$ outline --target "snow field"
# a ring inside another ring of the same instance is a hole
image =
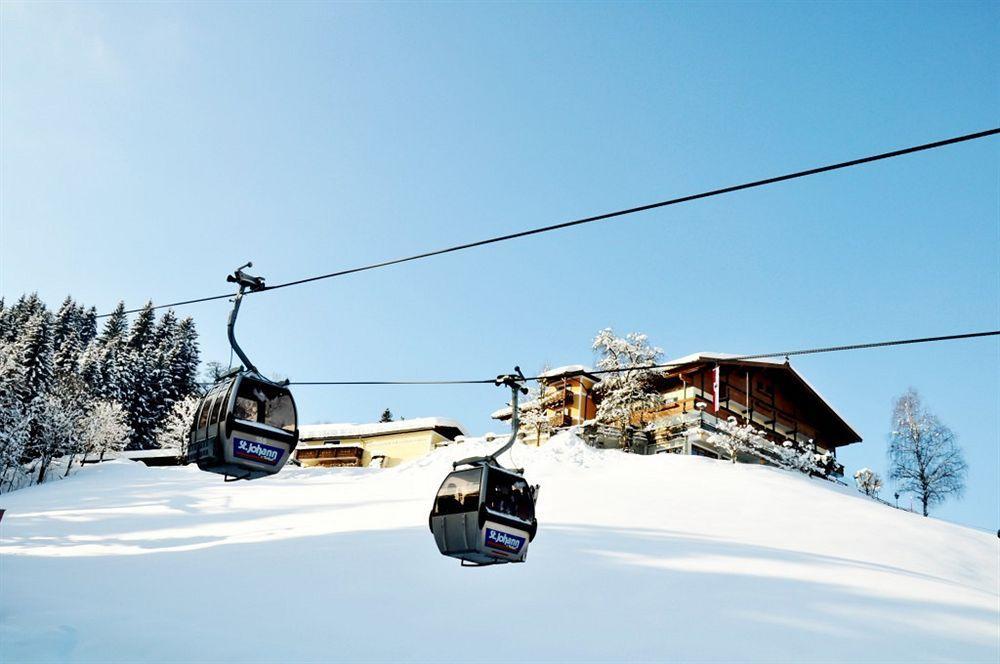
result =
[[[439,555],[426,525],[432,497],[453,461],[489,449],[479,441],[455,445],[403,466],[384,470],[287,468],[275,478],[224,484],[220,477],[190,468],[150,468],[125,460],[86,468],[69,479],[0,496],[0,506],[8,510],[0,527],[0,657],[4,661],[269,661],[392,660],[669,661],[719,659],[747,661],[997,661],[1000,656],[1000,550],[996,536],[888,508],[846,488],[772,468],[669,455],[641,457],[586,447],[573,434],[561,434],[541,448],[514,446],[514,461],[540,489],[538,533],[525,564],[469,569]]]

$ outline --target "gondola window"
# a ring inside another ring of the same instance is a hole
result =
[[[516,478],[504,476],[494,472],[490,479],[486,503],[487,508],[495,512],[515,517],[529,522],[533,516],[533,506],[527,482],[522,478]]]
[[[478,508],[480,488],[481,470],[477,468],[451,474],[439,491],[435,504],[434,514],[440,516],[465,512],[476,511]]]
[[[286,394],[282,394],[268,399],[265,403],[265,423],[273,427],[283,429],[289,431],[294,431],[296,418],[293,404],[291,398]]]

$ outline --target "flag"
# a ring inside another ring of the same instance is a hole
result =
[[[714,412],[718,412],[720,403],[720,367],[716,366],[714,369],[713,388]]]

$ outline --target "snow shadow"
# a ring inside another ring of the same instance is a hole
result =
[[[469,569],[439,555],[426,527],[328,533],[141,556],[9,557],[4,574],[11,609],[2,628],[13,661],[105,659],[285,661],[374,660],[464,661],[478,657],[540,661],[662,661],[718,659],[733,661],[928,660],[997,661],[997,600],[936,577],[883,565],[664,531],[543,524],[525,564]],[[72,632],[73,642],[60,641],[57,653],[44,637]],[[41,602],[46,605],[43,621],[20,608]]]

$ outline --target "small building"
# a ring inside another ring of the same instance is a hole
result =
[[[177,466],[181,465],[181,451],[176,448],[160,448],[156,449],[107,452],[103,455],[92,453],[84,456],[80,461],[81,465],[87,465],[110,461],[117,459],[126,459],[140,462],[147,466],[156,467]]]
[[[427,454],[441,446],[452,444],[458,436],[466,434],[463,426],[455,420],[432,417],[381,423],[359,424],[316,424],[299,426],[300,441],[293,458],[302,466],[336,467],[341,466],[368,467],[390,467]]]
[[[658,407],[639,414],[633,421],[634,430],[629,443],[630,451],[642,454],[672,453],[689,454],[719,458],[722,454],[707,441],[720,422],[734,416],[739,422],[749,422],[777,443],[788,439],[798,446],[813,444],[819,454],[830,453],[835,459],[837,448],[862,441],[861,437],[815,388],[786,361],[763,359],[748,361],[733,355],[702,352],[665,362],[671,367],[654,373],[651,380],[662,400]],[[604,447],[618,446],[619,433],[594,421],[600,397],[596,387],[601,379],[582,366],[572,365],[543,374],[540,400],[526,404],[527,408],[542,407],[550,416],[545,420],[555,429],[576,425],[584,427],[584,434],[592,444]],[[492,413],[496,420],[510,419],[510,408]],[[523,437],[527,443],[540,435],[526,430]],[[836,463],[835,474],[842,474],[842,467]]]

